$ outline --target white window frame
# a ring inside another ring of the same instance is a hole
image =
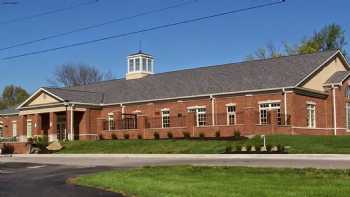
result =
[[[12,136],[15,137],[17,136],[17,122],[16,121],[12,121]]]
[[[27,134],[27,138],[32,138],[33,126],[32,120],[30,119],[28,119],[27,122],[26,126]]]
[[[307,127],[310,128],[316,128],[316,104],[314,103],[308,102],[307,105],[306,110],[307,108]]]
[[[196,119],[197,127],[201,127],[206,126],[207,122],[207,113],[206,113],[207,111],[205,106],[196,106],[192,107],[188,107],[188,112],[195,112],[196,114]]]
[[[163,109],[162,111],[161,109],[162,123],[162,128],[169,128],[170,126],[170,110],[168,109]]]
[[[227,119],[227,125],[235,125],[236,123],[236,105],[234,104],[228,104],[226,105]],[[231,108],[235,109],[233,111],[229,111],[230,107]],[[231,122],[231,118],[233,115],[233,123]]]
[[[350,104],[348,101],[346,104],[346,126],[347,132],[350,132]]]
[[[281,121],[281,105],[280,101],[266,101],[264,102],[259,102],[259,124],[262,125],[268,125],[268,113],[273,110],[277,110],[277,119],[280,119]],[[262,114],[263,116],[262,112],[263,110],[265,114],[266,112],[266,117],[265,115],[263,120]]]
[[[114,113],[109,113],[108,116],[108,131],[111,131],[115,129],[115,118],[114,120],[115,116],[114,118]]]

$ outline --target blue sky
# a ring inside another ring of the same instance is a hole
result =
[[[95,66],[104,71],[111,70],[115,77],[119,78],[123,77],[126,71],[126,58],[128,54],[136,52],[139,48],[139,41],[142,40],[142,48],[145,52],[153,54],[156,59],[155,69],[157,73],[167,71],[240,61],[257,48],[261,47],[270,42],[280,45],[282,41],[294,43],[311,34],[325,25],[334,22],[343,26],[346,31],[346,36],[350,39],[350,17],[348,13],[350,5],[350,0],[287,0],[284,4],[267,8],[240,13],[209,20],[131,36],[63,50],[5,61],[0,59],[1,76],[0,81],[0,89],[9,84],[19,85],[31,92],[42,86],[48,86],[47,80],[51,78],[55,66],[66,63],[83,63]],[[116,0],[100,0],[98,3],[51,15],[10,24],[1,24],[0,39],[1,47],[38,38],[56,33],[68,31],[76,28],[130,15],[156,8],[164,7],[179,2],[175,0],[130,0],[126,1]],[[194,17],[198,17],[273,1],[265,0],[198,0],[198,2],[184,7],[106,26],[105,27],[50,40],[19,48],[12,49],[0,52],[0,58],[32,51],[55,47],[76,42],[89,40],[110,35],[124,33],[152,26],[175,22]],[[65,7],[73,4],[85,2],[90,0],[18,0],[19,4],[12,6],[0,6],[1,21],[39,13],[43,11]],[[346,47],[350,52],[350,44]]]

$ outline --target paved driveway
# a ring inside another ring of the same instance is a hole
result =
[[[0,196],[3,197],[80,197],[96,197],[100,196],[109,197],[122,197],[120,195],[113,193],[95,189],[77,186],[66,183],[66,180],[71,177],[94,172],[111,169],[112,168],[100,167],[88,168],[53,165],[34,164],[22,163],[0,163]]]

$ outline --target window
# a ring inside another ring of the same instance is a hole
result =
[[[277,124],[281,125],[281,118],[280,107],[280,103],[276,102],[272,103],[264,103],[260,104],[259,108],[260,124],[265,125],[269,124],[269,111],[276,110],[277,110]]]
[[[3,137],[4,137],[4,126],[3,122],[0,121],[0,138]]]
[[[236,106],[234,105],[230,105],[228,106],[227,107],[227,125],[232,125],[236,124]]]
[[[17,125],[16,121],[13,121],[12,124],[12,131],[13,137],[16,137],[17,135]]]
[[[162,113],[162,128],[169,128],[170,126],[170,111],[168,110],[163,110]]]
[[[346,127],[349,132],[350,130],[350,103],[347,103],[346,106],[346,125],[347,123]]]
[[[150,59],[148,59],[148,65],[147,63],[148,68],[148,72],[153,72],[152,69],[152,60]]]
[[[136,58],[135,61],[135,71],[140,71],[140,58]]]
[[[146,58],[142,58],[142,71],[148,72],[147,71],[147,62]]]
[[[27,138],[31,138],[32,136],[32,120],[27,120]]]
[[[204,107],[200,107],[196,108],[192,108],[188,109],[188,112],[192,112],[196,113],[196,120],[198,128],[200,126],[205,126],[207,121],[206,108]]]
[[[129,62],[129,72],[134,72],[134,59],[130,59]]]
[[[109,131],[114,130],[115,130],[115,125],[114,114],[109,114],[108,117],[108,129]]]
[[[346,96],[345,94],[346,98],[350,99],[350,87],[349,85],[346,89]]]
[[[307,104],[307,126],[310,128],[315,128],[316,126],[316,105],[314,104]]]

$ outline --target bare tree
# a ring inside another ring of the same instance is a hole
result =
[[[109,71],[105,73],[101,71],[95,67],[83,64],[73,65],[75,64],[63,64],[65,65],[61,65],[57,66],[55,72],[54,70],[53,79],[48,80],[49,83],[55,86],[61,86],[68,87],[82,85],[86,85],[100,81],[113,79],[114,78],[111,72]]]

